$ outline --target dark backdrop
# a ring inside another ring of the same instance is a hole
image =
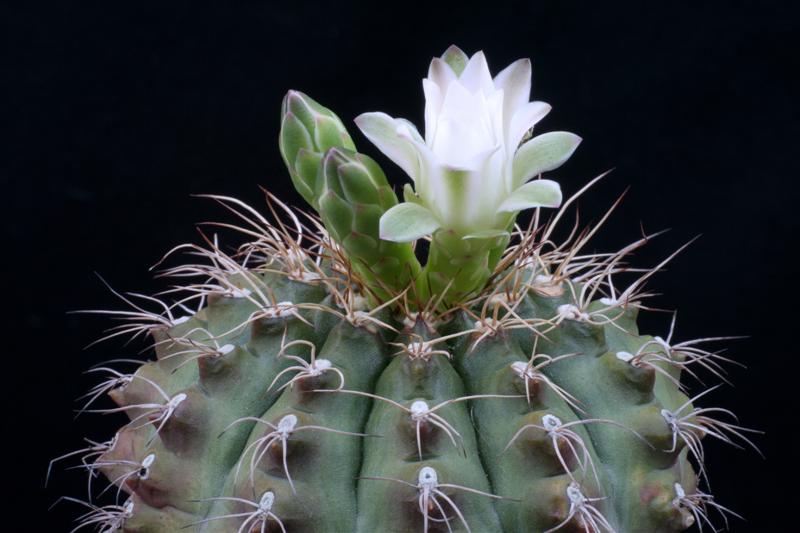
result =
[[[750,335],[749,339],[730,344],[729,355],[750,367],[731,371],[736,387],[722,387],[707,401],[735,408],[744,424],[768,431],[756,440],[768,458],[708,441],[711,482],[719,501],[742,513],[749,522],[733,521],[734,531],[762,531],[767,516],[790,524],[790,495],[779,491],[796,454],[789,456],[796,413],[792,383],[796,375],[798,305],[792,294],[798,272],[788,250],[797,237],[797,91],[790,86],[796,52],[797,17],[786,2],[493,2],[417,8],[406,2],[383,2],[382,10],[341,2],[320,4],[236,2],[210,7],[200,2],[34,2],[2,7],[2,99],[0,177],[2,181],[4,300],[3,418],[6,426],[5,485],[21,503],[10,512],[26,513],[36,531],[65,531],[76,510],[67,504],[45,511],[61,494],[83,495],[83,479],[78,472],[57,470],[48,490],[42,487],[47,460],[79,446],[82,436],[107,439],[120,420],[88,415],[72,421],[74,401],[92,382],[80,373],[97,361],[134,354],[141,347],[110,343],[82,351],[110,323],[98,318],[67,314],[68,310],[119,306],[92,271],[120,290],[153,291],[161,287],[146,270],[171,245],[197,239],[194,223],[227,216],[207,200],[189,198],[191,193],[226,193],[261,207],[260,184],[299,206],[277,150],[280,99],[288,88],[301,89],[335,110],[351,128],[361,149],[377,157],[398,187],[406,178],[358,133],[350,121],[363,111],[381,110],[422,123],[422,82],[429,60],[454,42],[470,53],[484,48],[494,71],[523,55],[534,60],[534,96],[555,106],[539,131],[566,129],[585,138],[574,158],[555,174],[568,194],[605,169],[617,169],[580,203],[585,221],[596,218],[627,185],[631,192],[594,244],[598,250],[620,247],[646,230],[673,229],[636,256],[638,265],[653,265],[688,239],[703,235],[653,282],[659,307],[680,309],[677,334],[681,340],[708,335]],[[665,333],[665,315],[643,317],[648,331]]]

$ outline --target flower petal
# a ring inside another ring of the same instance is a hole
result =
[[[539,174],[558,168],[573,154],[582,139],[573,133],[560,131],[555,131],[540,135],[523,144],[514,157],[513,162],[513,176],[514,184],[518,186]]]
[[[423,203],[446,227],[465,232],[470,232],[491,226],[494,221],[498,204],[507,196],[507,190],[500,184],[496,186],[487,182],[487,176],[499,175],[499,172],[494,172],[493,163],[502,162],[502,152],[496,151],[483,154],[484,160],[478,164],[474,170],[454,167],[440,164],[426,167],[424,171],[426,188],[418,187],[416,191]]]
[[[471,211],[468,206],[470,185],[475,183],[473,172],[445,165],[439,165],[428,169],[427,178],[429,182],[429,187],[424,194],[421,190],[417,191],[424,202],[432,212],[436,213],[442,220],[447,221],[448,227],[461,225],[467,217],[467,213]]]
[[[451,82],[457,79],[457,73],[453,70],[452,66],[443,59],[439,58],[433,58],[429,67],[428,75],[427,79],[428,79],[439,87],[442,92],[444,93]]]
[[[398,126],[408,128],[408,123],[400,123],[385,113],[379,112],[371,112],[360,115],[355,119],[355,123],[366,137],[382,152],[405,171],[414,180],[418,174],[419,158],[414,143],[408,138],[398,134]]]
[[[525,105],[530,100],[531,82],[532,71],[530,59],[526,58],[516,61],[497,74],[494,79],[494,84],[497,89],[502,89],[504,93],[504,123],[508,126],[515,111]]]
[[[427,208],[415,203],[404,202],[392,207],[381,216],[379,223],[379,234],[381,239],[396,242],[410,242],[433,232],[441,226],[433,214]]]
[[[425,128],[425,141],[432,143],[435,137],[438,119],[443,103],[443,96],[442,89],[434,82],[427,78],[423,80],[423,88],[425,99],[425,108],[424,112]]]
[[[445,63],[451,67],[455,75],[457,76],[461,74],[469,60],[469,58],[466,53],[462,51],[457,45],[451,45],[444,53],[441,58]]]
[[[548,104],[540,101],[534,101],[526,104],[517,110],[512,117],[506,140],[506,147],[510,154],[515,153],[525,133],[548,114],[552,107]]]
[[[484,53],[481,50],[472,56],[463,71],[459,77],[460,83],[472,94],[482,91],[488,96],[495,91],[494,85]]]
[[[411,141],[414,143],[425,144],[424,140],[413,123],[406,119],[402,118],[395,118],[396,130],[398,135]]]
[[[441,162],[458,168],[468,168],[468,161],[472,160],[475,154],[494,148],[498,143],[490,119],[489,102],[481,92],[473,94],[458,81],[451,84],[445,96],[442,108],[437,120],[435,136],[429,137],[429,146]],[[503,104],[501,100],[497,107]]]
[[[535,207],[558,207],[561,203],[562,199],[562,195],[560,187],[555,181],[542,179],[530,182],[523,185],[513,192],[499,207],[498,212],[513,212]]]

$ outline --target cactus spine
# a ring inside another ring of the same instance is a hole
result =
[[[112,503],[82,502],[88,509],[78,526],[125,532],[306,532],[505,531],[670,532],[712,525],[713,514],[734,515],[710,496],[703,462],[705,438],[752,445],[745,430],[722,410],[695,406],[706,392],[688,394],[688,381],[702,368],[723,379],[722,357],[699,342],[640,335],[635,321],[648,295],[642,286],[664,263],[644,272],[621,292],[613,281],[627,271],[626,257],[650,239],[644,238],[611,255],[583,251],[595,228],[554,244],[552,234],[583,187],[544,225],[538,210],[562,204],[560,187],[546,179],[530,179],[561,165],[580,140],[562,131],[529,139],[528,127],[550,108],[528,99],[530,63],[518,62],[486,82],[485,58],[452,48],[432,63],[425,98],[477,84],[489,114],[495,110],[508,147],[491,151],[501,156],[480,172],[494,171],[505,196],[487,200],[479,194],[469,169],[443,163],[442,149],[401,120],[375,113],[359,119],[359,126],[416,181],[400,204],[379,165],[357,150],[340,118],[304,94],[292,90],[283,102],[280,150],[297,191],[320,215],[307,221],[268,193],[270,218],[232,198],[211,197],[236,214],[241,226],[228,224],[250,240],[231,254],[220,249],[215,238],[171,250],[164,264],[181,255],[188,261],[164,268],[160,275],[181,280],[173,301],[121,296],[131,309],[107,312],[126,321],[106,337],[149,335],[155,357],[128,374],[110,365],[92,370],[106,377],[91,392],[85,411],[124,413],[130,419],[113,438],[61,458],[80,456],[91,483],[100,472],[110,481]],[[447,95],[425,118],[441,132],[449,120],[468,128],[448,107]],[[416,234],[432,234],[428,259],[422,267],[411,243]],[[476,219],[440,207],[456,198],[483,214]],[[514,226],[518,211],[537,208],[529,228]],[[93,405],[106,392],[117,407]],[[507,102],[517,98],[521,123]]]

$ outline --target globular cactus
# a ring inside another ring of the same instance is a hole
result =
[[[127,414],[129,421],[113,437],[58,459],[80,457],[93,486],[100,472],[112,483],[103,492],[117,499],[111,506],[89,502],[78,528],[146,533],[183,531],[384,532],[428,531],[521,532],[667,532],[725,524],[732,513],[710,496],[704,464],[704,439],[753,445],[728,410],[696,406],[706,392],[688,393],[688,381],[703,369],[724,381],[723,357],[703,344],[720,338],[674,342],[672,327],[664,337],[639,335],[636,314],[647,309],[645,284],[667,261],[648,270],[630,268],[626,257],[649,240],[646,236],[615,253],[590,253],[585,247],[597,226],[555,243],[555,229],[585,187],[565,202],[558,184],[541,176],[566,162],[581,140],[569,132],[554,132],[532,137],[530,128],[550,110],[543,102],[530,102],[530,61],[520,59],[492,79],[482,52],[470,58],[454,46],[433,62],[425,82],[425,138],[408,121],[370,112],[355,120],[366,136],[415,180],[399,202],[378,163],[359,152],[338,116],[300,92],[290,91],[283,104],[280,149],[296,188],[320,216],[298,214],[268,192],[269,217],[232,198],[212,196],[235,215],[238,224],[219,224],[247,236],[248,243],[228,253],[210,235],[202,245],[180,245],[167,255],[189,258],[159,273],[179,283],[160,296],[119,295],[131,308],[105,312],[124,321],[106,336],[149,336],[156,356],[128,374],[112,364],[91,370],[104,378],[90,393],[84,411]],[[428,259],[419,263],[413,242],[429,236]],[[525,228],[515,222],[518,212],[536,209]],[[117,407],[93,405],[105,393]],[[625,272],[633,281],[623,290],[616,281]],[[545,222],[546,208],[561,208]]]

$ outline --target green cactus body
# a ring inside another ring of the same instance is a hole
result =
[[[510,403],[475,402],[474,416],[479,433],[482,453],[494,486],[499,493],[513,495],[522,501],[504,501],[497,504],[505,531],[545,530],[564,519],[558,513],[566,512],[567,506],[552,505],[561,501],[570,479],[557,455],[561,453],[568,468],[573,468],[575,459],[567,449],[555,449],[551,439],[543,429],[533,427],[523,430],[526,425],[533,424],[543,427],[542,417],[548,415],[555,416],[564,423],[580,420],[567,403],[542,384],[531,381],[526,392],[525,382],[515,370],[514,363],[527,364],[528,359],[513,338],[506,336],[487,339],[473,350],[470,342],[464,342],[458,354],[459,365],[465,375],[472,394],[511,394],[522,395]],[[579,476],[596,491],[594,473],[590,468]],[[581,441],[591,444],[583,428],[576,428]],[[596,457],[593,449],[589,448],[592,460]],[[514,440],[516,432],[525,431]],[[561,445],[570,446],[565,439]]]
[[[424,515],[419,512],[419,488],[389,480],[417,481],[423,468],[433,468],[442,482],[461,485],[484,492],[489,491],[489,485],[478,456],[477,444],[465,402],[444,403],[464,397],[464,384],[445,354],[426,354],[422,341],[409,340],[416,343],[422,353],[418,354],[413,344],[409,353],[396,357],[383,372],[375,388],[375,394],[400,406],[378,400],[374,405],[367,428],[368,433],[383,435],[381,439],[371,440],[365,444],[364,459],[359,486],[359,518],[358,531],[413,531],[425,528]],[[476,494],[447,488],[448,496],[459,503],[466,521],[477,531],[498,530],[499,524],[490,498]],[[441,519],[441,512],[434,502],[431,513]]]
[[[371,404],[367,399],[353,395],[314,393],[316,389],[336,389],[340,380],[359,390],[370,390],[376,375],[386,362],[385,345],[378,337],[362,328],[355,328],[346,321],[333,327],[315,361],[327,361],[342,374],[330,371],[293,382],[261,417],[253,431],[237,466],[227,480],[230,493],[239,498],[252,498],[254,492],[259,495],[272,490],[277,502],[285,502],[287,511],[279,516],[287,528],[300,531],[353,531],[357,512],[355,486],[361,460],[361,433]],[[236,502],[222,500],[212,510],[209,516],[221,516],[237,510]],[[230,531],[231,525],[218,520],[214,526],[209,523],[208,531]],[[288,424],[293,429],[281,443],[280,429]],[[312,499],[304,500],[295,496],[302,493],[314,495]]]
[[[101,492],[117,500],[107,506],[91,503],[79,526],[95,525],[103,532],[414,532],[672,532],[710,523],[712,511],[731,514],[704,491],[703,438],[751,444],[745,429],[725,418],[727,411],[694,406],[707,393],[687,394],[687,378],[703,368],[720,378],[722,358],[693,341],[681,343],[639,334],[636,321],[646,295],[640,289],[661,264],[618,293],[611,278],[626,270],[624,258],[648,239],[643,239],[615,254],[587,254],[581,251],[594,230],[557,247],[550,238],[570,200],[544,228],[537,213],[529,230],[508,231],[518,210],[560,201],[560,190],[545,180],[522,186],[502,202],[496,225],[465,236],[432,215],[419,197],[400,205],[379,165],[358,152],[338,116],[301,93],[291,92],[285,100],[280,147],[296,189],[319,212],[319,220],[303,226],[301,217],[269,195],[271,219],[230,198],[215,197],[243,221],[240,231],[251,240],[229,256],[214,241],[179,247],[192,260],[162,272],[181,281],[174,303],[163,303],[162,312],[149,312],[139,305],[117,313],[127,324],[108,335],[150,335],[156,357],[129,375],[110,366],[92,370],[109,374],[90,394],[90,405],[107,391],[118,407],[86,409],[106,413],[125,413],[129,419],[112,440],[80,451],[92,485],[101,471],[111,483]],[[524,177],[531,168],[541,173],[563,162],[577,143],[570,136],[535,137],[513,172]],[[372,116],[363,128],[413,172],[405,142],[421,142],[399,122],[395,133],[382,116]],[[418,213],[408,234],[426,227],[432,234],[427,264],[420,266],[411,243],[382,238],[384,220],[394,210],[388,225],[392,237],[402,236],[405,212]],[[432,76],[469,77],[475,60],[451,48],[442,63],[434,59]],[[421,175],[415,177],[418,191],[430,188]],[[525,74],[524,62],[506,77]]]
[[[288,531],[422,531],[426,514],[420,510],[419,474],[425,467],[434,469],[443,494],[428,505],[429,531],[438,530],[444,515],[456,531],[526,531],[545,531],[563,524],[572,510],[567,488],[575,482],[586,498],[604,498],[590,504],[615,531],[680,531],[691,521],[687,509],[675,504],[675,482],[691,493],[696,477],[681,441],[670,453],[672,434],[659,410],[676,409],[687,400],[667,374],[633,366],[616,353],[636,353],[653,340],[636,334],[635,310],[593,303],[586,310],[588,317],[564,318],[576,303],[570,291],[548,296],[531,289],[519,301],[520,324],[540,324],[536,329],[507,327],[482,328],[464,311],[442,324],[440,333],[418,316],[411,330],[389,316],[368,320],[366,314],[340,309],[343,319],[326,311],[336,286],[318,281],[289,281],[274,275],[249,277],[254,287],[262,283],[284,306],[260,307],[237,278],[239,294],[214,297],[193,317],[167,330],[155,330],[159,360],[143,365],[127,385],[110,393],[133,420],[119,432],[115,446],[98,459],[99,468],[131,496],[134,512],[125,522],[125,531],[158,532],[186,526],[196,531],[234,531],[250,518],[254,529],[262,524],[257,505],[267,492],[275,497],[270,509]],[[171,399],[186,395],[162,425],[144,405],[164,405],[155,384]],[[553,437],[546,429],[548,415],[572,431],[570,438]],[[214,354],[186,353],[187,339],[199,345],[220,345]],[[420,401],[439,418],[418,417],[419,435],[412,410]],[[554,359],[538,371],[528,364],[532,355]],[[583,528],[587,522],[575,512],[568,523]],[[288,419],[292,428],[284,442],[278,433]],[[321,305],[289,309],[294,301]],[[280,529],[277,520],[267,517],[267,526]],[[146,469],[140,466],[149,455],[156,457]],[[600,323],[619,313],[614,322]]]

